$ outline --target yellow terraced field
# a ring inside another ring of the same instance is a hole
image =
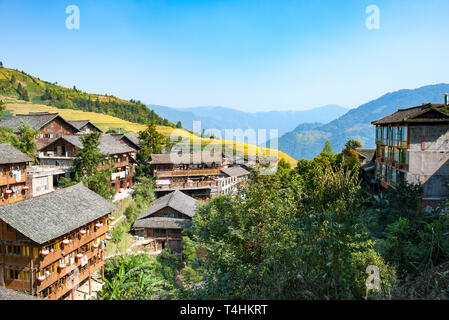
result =
[[[130,122],[108,115],[91,112],[86,112],[78,110],[66,109],[59,109],[54,107],[43,105],[28,103],[23,101],[2,97],[6,102],[6,110],[10,111],[14,114],[26,114],[30,112],[44,112],[59,113],[65,120],[89,120],[101,129],[106,131],[110,128],[120,128],[137,133],[146,127],[144,125]],[[211,144],[218,145],[224,144],[230,148],[234,145],[238,151],[246,154],[253,155],[257,154],[262,155],[275,155],[274,150],[266,148],[262,148],[242,143],[237,143],[230,141],[203,139],[192,134],[182,129],[175,129],[170,127],[158,126],[158,131],[168,137],[173,133],[177,136],[188,137],[203,145],[207,145]],[[290,156],[278,150],[278,157],[288,162],[292,167],[296,167],[297,161]]]

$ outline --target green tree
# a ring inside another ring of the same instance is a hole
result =
[[[30,100],[27,89],[25,87],[24,88],[20,82],[17,89],[17,91],[19,94],[22,100],[27,101],[29,101]]]
[[[6,108],[6,105],[4,101],[0,99],[0,117],[1,117],[3,112]]]
[[[19,126],[19,131],[17,135],[17,139],[15,144],[13,145],[16,147],[21,151],[25,153],[32,158],[34,158],[34,153],[36,149],[36,141],[35,139],[39,133],[39,129],[34,129],[28,124],[22,122]]]
[[[3,63],[4,62],[0,61],[0,68],[3,68]]]
[[[333,154],[333,148],[331,143],[330,140],[326,140],[325,143],[325,145],[321,153],[329,154]]]
[[[99,150],[100,140],[101,133],[97,132],[93,132],[93,133],[81,136],[80,140],[83,146],[83,147],[77,149],[76,157],[74,161],[74,169],[77,181],[86,177],[95,175],[98,171],[98,167],[102,161],[105,156]]]
[[[176,125],[176,128],[182,128],[182,122],[180,121],[178,121]]]

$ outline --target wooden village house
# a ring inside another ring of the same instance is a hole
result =
[[[182,250],[182,230],[191,225],[191,220],[195,214],[195,210],[197,203],[195,199],[178,190],[157,199],[154,203],[147,211],[137,218],[133,226],[136,235],[143,237],[147,240],[151,251],[156,251],[168,248],[180,253]]]
[[[423,208],[437,206],[448,196],[449,158],[449,115],[441,110],[446,107],[448,102],[446,97],[446,104],[428,104],[406,109],[401,109],[394,113],[371,123],[376,126],[376,142],[377,146],[375,176],[378,183],[383,190],[396,186],[400,181],[406,181],[410,183],[419,184],[423,187],[422,202]]]
[[[23,292],[43,299],[52,300],[68,298],[70,294],[73,300],[74,287],[88,280],[91,291],[91,275],[101,269],[103,273],[103,255],[106,243],[111,238],[108,234],[110,213],[116,210],[115,206],[81,184],[59,190],[52,193],[10,204],[0,206],[0,287]]]
[[[0,120],[0,127],[8,127],[18,134],[21,123],[28,124],[34,129],[38,129],[39,133],[36,142],[38,148],[43,146],[63,135],[74,135],[80,132],[77,128],[62,118],[58,113],[36,112],[37,113],[21,114],[17,114],[14,118]]]
[[[27,180],[27,165],[34,160],[28,156],[9,144],[0,144],[0,206],[6,204],[16,202],[24,199],[28,191]]]
[[[107,134],[101,134],[99,149],[101,153],[105,155],[101,165],[99,166],[99,170],[110,168],[115,169],[111,176],[111,184],[115,191],[115,193],[119,193],[123,189],[128,189],[133,187],[134,166],[136,157],[136,150],[121,142],[111,135]],[[81,140],[81,136],[78,135],[74,136],[62,136],[39,149],[39,154],[38,158],[41,165],[63,168],[65,173],[71,173],[73,166],[73,161],[76,156],[77,148],[82,150],[83,146]]]

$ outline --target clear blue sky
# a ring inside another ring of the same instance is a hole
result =
[[[179,107],[218,105],[249,111],[303,109],[334,103],[349,107],[355,107],[390,91],[449,81],[449,0],[392,0],[265,1],[162,0],[142,1],[42,1],[0,0],[0,59],[8,67],[17,68],[45,80],[95,93],[109,93],[125,99],[135,98],[147,103]],[[66,17],[65,8],[73,3],[80,8],[80,30],[68,30],[65,26]],[[380,8],[380,30],[367,30],[365,8],[372,3]]]

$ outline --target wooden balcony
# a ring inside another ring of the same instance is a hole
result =
[[[103,261],[99,261],[97,262],[89,265],[83,270],[81,270],[75,282],[75,278],[69,287],[67,284],[61,284],[54,290],[53,290],[51,294],[44,298],[47,300],[57,300],[59,299],[70,291],[72,286],[77,285],[85,280],[91,275],[93,274],[100,269],[103,265]]]
[[[103,235],[108,232],[110,226],[106,225],[102,225],[104,226],[96,229],[96,231],[90,233],[85,235],[81,235],[81,238],[75,238],[69,245],[64,245],[63,249],[53,252],[49,253],[48,255],[44,257],[40,256],[39,264],[42,269],[49,265],[55,262],[72,252]]]
[[[13,185],[23,183],[27,182],[26,181],[26,171],[23,175],[22,173],[20,180],[16,180],[16,177],[12,177],[8,174],[10,173],[4,175],[0,175],[0,185]]]
[[[188,170],[181,170],[177,171],[167,170],[154,170],[154,175],[160,178],[173,177],[195,176],[205,176],[220,175],[221,172],[220,169],[190,169]]]
[[[37,292],[39,293],[40,292],[54,283],[60,279],[69,274],[74,270],[81,267],[81,259],[75,258],[75,263],[71,265],[69,265],[65,268],[64,269],[51,272],[49,276],[47,276],[45,280],[41,282],[40,281],[36,279],[37,287]],[[105,249],[94,248],[84,253],[87,257],[89,259],[90,259],[98,254]],[[89,266],[86,267],[89,268]]]
[[[168,185],[159,185],[157,186],[157,190],[163,190],[184,189],[191,189],[210,188],[218,186],[216,181],[201,181],[203,182],[198,182],[178,183],[172,183]]]

